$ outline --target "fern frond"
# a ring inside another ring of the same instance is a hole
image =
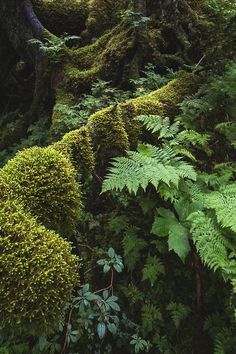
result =
[[[201,259],[203,263],[211,269],[215,271],[218,269],[224,269],[228,262],[227,256],[226,241],[222,234],[218,228],[214,223],[212,218],[210,218],[200,211],[191,214],[188,218],[192,223],[191,231],[193,240]]]
[[[216,214],[217,220],[223,227],[228,227],[236,233],[236,183],[233,184],[229,184],[222,187],[219,192],[213,192],[208,194],[205,202],[205,206],[210,209],[214,209]]]
[[[178,133],[180,124],[178,121],[172,124],[170,124],[170,119],[167,117],[162,118],[164,117],[157,115],[141,115],[136,117],[133,119],[142,122],[146,129],[152,132],[153,133],[159,132],[159,138],[172,138]]]
[[[143,279],[143,281],[147,280],[150,281],[152,287],[154,284],[157,280],[159,275],[161,274],[165,274],[165,268],[163,264],[159,258],[155,256],[151,256],[149,255],[147,259],[146,265],[145,263],[142,273],[143,273],[142,281]]]
[[[109,172],[104,181],[102,191],[105,192],[111,190],[121,191],[126,187],[130,193],[134,192],[135,195],[140,187],[145,191],[149,183],[153,185],[157,189],[160,182],[162,182],[169,186],[172,185],[177,187],[180,179],[187,179],[196,180],[196,173],[193,167],[181,159],[174,151],[174,150],[167,146],[160,148],[147,144],[140,144],[138,152],[130,151],[128,153],[128,157],[118,157],[113,159],[112,166],[109,170]]]
[[[171,316],[172,319],[176,328],[178,329],[182,321],[185,320],[190,312],[190,308],[187,306],[183,304],[174,302],[170,302],[172,303],[168,304],[167,309],[170,312]]]

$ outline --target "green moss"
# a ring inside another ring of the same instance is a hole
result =
[[[91,139],[87,127],[82,127],[82,128],[70,132],[64,135],[64,137],[58,142],[52,145],[53,148],[59,151],[68,156],[72,163],[79,172],[85,178],[90,174],[91,174],[94,169],[95,162],[94,160],[94,156],[92,148]]]
[[[118,19],[119,13],[122,9],[126,9],[128,5],[129,1],[127,0],[121,0],[117,1],[111,0],[89,0],[89,14],[86,25],[87,31],[93,36],[94,34],[99,35],[116,24]]]
[[[88,14],[88,1],[84,0],[33,0],[34,8],[37,15],[44,25],[48,30],[55,34],[62,34],[66,32],[68,33],[77,34],[81,33],[81,31],[85,29],[85,25]]]
[[[90,116],[87,124],[91,137],[99,162],[103,161],[107,159],[121,154],[129,148],[128,138],[127,134],[125,130],[123,121],[117,116],[117,111],[116,107],[109,107],[98,112]]]
[[[65,304],[69,299],[75,286],[79,284],[78,271],[78,259],[71,254],[71,248],[70,244],[51,231],[46,230],[44,227],[39,225],[29,214],[25,213],[21,207],[11,200],[5,200],[1,195],[0,204],[0,275],[1,279],[0,286],[0,327],[4,332],[9,331],[10,334],[17,333],[17,335],[22,331],[39,335],[42,331],[44,332],[51,329],[63,316],[63,308]],[[0,181],[0,189],[4,189],[5,194],[5,182]]]
[[[80,92],[88,91],[93,83],[100,79],[115,81],[123,70],[123,65],[128,54],[133,48],[135,44],[134,36],[131,30],[120,24],[102,36],[96,41],[94,43],[70,52],[71,62],[65,66],[65,80],[63,84],[65,92],[72,92],[75,96]]]
[[[24,210],[28,212],[47,227],[51,229],[55,230],[61,234],[68,236],[73,232],[76,222],[81,214],[81,197],[79,185],[76,182],[75,172],[71,164],[63,154],[51,148],[44,148],[34,147],[20,152],[3,167],[2,174],[8,183],[11,193],[23,206]]]
[[[129,145],[133,148],[137,145],[137,142],[143,130],[141,124],[133,120],[133,118],[141,114],[151,114],[172,117],[178,112],[178,105],[184,98],[186,96],[197,90],[199,78],[198,78],[191,74],[183,74],[182,76],[172,81],[162,88],[155,91],[150,94],[118,104],[114,107],[110,107],[102,110],[96,113],[89,118],[88,125],[92,132],[91,135],[96,148],[97,149],[101,149],[105,155],[109,155],[106,150],[112,150],[111,156],[127,149]],[[129,140],[128,144],[127,136]]]

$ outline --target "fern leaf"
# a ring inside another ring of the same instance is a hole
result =
[[[224,227],[229,227],[236,233],[236,183],[233,184],[230,184],[223,187],[221,189],[219,192],[213,192],[207,195],[205,205],[207,208],[214,209],[215,211],[218,222]]]
[[[228,262],[227,257],[226,242],[222,234],[218,228],[214,223],[213,220],[200,211],[191,214],[188,219],[192,222],[191,232],[193,240],[196,246],[198,252],[203,263],[215,271],[218,269],[224,269]]]
[[[182,321],[185,320],[190,312],[190,311],[189,307],[183,304],[179,303],[171,302],[172,303],[168,304],[167,309],[170,313],[175,326],[177,329],[179,328]]]

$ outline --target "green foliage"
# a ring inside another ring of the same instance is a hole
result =
[[[127,10],[120,12],[120,16],[123,21],[127,24],[134,28],[142,27],[145,24],[150,21],[150,18],[142,15],[143,14],[127,9],[129,10]]]
[[[64,35],[60,37],[55,37],[51,35],[52,36],[48,36],[48,38],[44,38],[44,40],[32,39],[28,41],[29,45],[36,45],[42,53],[45,53],[52,63],[57,64],[61,62],[65,56],[66,52],[66,43],[73,40],[77,40],[79,38],[78,36]]]
[[[126,186],[130,193],[131,192],[137,193],[137,192],[140,187],[145,191],[149,183],[157,189],[161,182],[169,186],[177,187],[180,180],[185,178],[195,180],[196,175],[192,166],[187,163],[172,149],[168,146],[164,146],[163,148],[158,148],[148,144],[139,144],[137,152],[128,151],[128,158],[124,157],[118,157],[113,160],[112,165],[106,178],[103,184],[103,192],[113,189],[116,190],[123,190]]]
[[[179,72],[174,72],[173,70],[169,69],[165,75],[160,75],[160,74],[156,72],[156,68],[153,64],[149,63],[145,67],[141,74],[142,74],[140,78],[130,80],[130,81],[134,86],[136,91],[135,91],[134,95],[137,96],[141,96],[149,93],[155,90],[164,86],[169,82],[179,76]]]

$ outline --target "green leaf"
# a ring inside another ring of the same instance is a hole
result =
[[[108,256],[111,258],[113,258],[115,256],[115,252],[113,248],[109,248],[108,252]]]
[[[177,221],[176,224],[171,226],[170,228],[168,242],[169,250],[173,250],[181,259],[183,262],[190,251],[190,247],[188,237],[188,232],[186,228],[179,223]]]

